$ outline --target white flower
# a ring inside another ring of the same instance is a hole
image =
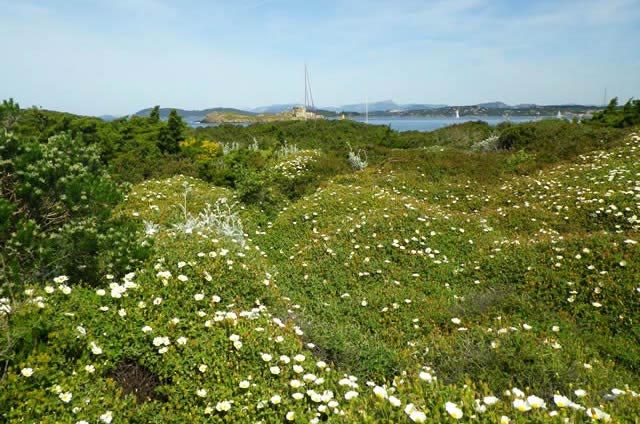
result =
[[[198,366],[198,370],[202,373],[205,373],[207,371],[208,367],[206,364],[201,364]]]
[[[517,388],[513,388],[512,391],[513,395],[519,398],[523,398],[525,394],[524,392]]]
[[[240,340],[240,336],[236,334],[231,334],[233,335],[229,336],[229,340],[233,342],[238,341]]]
[[[562,408],[566,407],[571,406],[573,402],[568,399],[567,397],[560,395],[554,395],[553,398],[554,402],[558,407]]]
[[[296,416],[295,412],[293,411],[288,411],[285,417],[287,421],[294,421]]]
[[[72,397],[72,393],[70,392],[64,392],[66,393],[61,393],[60,392],[59,397],[64,403],[68,403],[71,401]]]
[[[63,294],[67,295],[71,293],[71,288],[69,286],[65,285],[60,285],[59,288],[62,292]]]
[[[619,396],[624,394],[627,393],[623,390],[617,388],[613,388],[612,390],[611,388],[611,393],[615,396]]]
[[[90,346],[91,348],[92,353],[95,355],[99,355],[103,353],[103,351],[95,342],[91,342]]]
[[[500,424],[509,424],[511,420],[510,419],[509,417],[503,415],[500,419]]]
[[[125,317],[127,314],[126,310],[122,308],[118,310],[118,315],[121,317]]]
[[[185,337],[180,337],[175,341],[180,345],[185,345],[187,342],[187,338]]]
[[[359,395],[358,392],[354,391],[347,391],[344,396],[347,401],[348,401],[358,396]]]
[[[302,382],[296,379],[292,380],[291,379],[290,383],[289,383],[292,388],[296,389],[300,388],[303,384]]]
[[[61,284],[69,280],[69,277],[65,275],[61,275],[59,276],[54,278],[53,281],[58,284]]]
[[[182,282],[184,282],[188,281],[188,277],[182,274],[178,275],[177,279]]]
[[[607,422],[611,421],[611,419],[610,415],[601,410],[597,408],[590,408],[586,410],[586,414],[595,421],[597,420],[601,420],[605,422]]]
[[[574,391],[574,392],[577,397],[582,397],[586,396],[587,392],[585,390],[581,389],[578,389]]]
[[[451,402],[446,402],[445,405],[445,409],[449,415],[455,419],[459,419],[462,418],[463,414],[462,410],[455,404]]]
[[[392,406],[396,407],[400,407],[401,405],[401,400],[394,396],[389,396],[389,398],[388,399]]]
[[[113,418],[112,412],[111,411],[107,411],[99,417],[101,421],[102,421],[107,424],[110,424]]]
[[[246,389],[250,387],[250,382],[246,380],[244,380],[239,383],[239,387],[242,389]]]
[[[90,364],[84,367],[84,370],[89,373],[91,373],[95,372],[95,366],[94,366]]]
[[[32,368],[23,368],[21,371],[21,373],[23,376],[28,377],[32,376],[34,372]]]
[[[219,412],[226,412],[230,410],[232,405],[231,406],[231,401],[226,401],[226,400],[217,403],[215,409]]]
[[[200,293],[198,293],[194,295],[194,300],[199,301],[203,300],[204,298],[204,294]]]
[[[270,354],[266,353],[262,353],[261,356],[262,360],[266,362],[267,362],[271,361],[273,357]]]
[[[534,395],[532,395],[527,398],[527,402],[533,409],[546,408],[546,404],[544,400]]]
[[[382,399],[386,399],[388,396],[387,392],[385,388],[379,386],[375,386],[373,390],[374,393],[377,398]]]
[[[525,323],[525,324],[522,325],[523,329],[527,330],[527,331],[532,329],[533,327],[530,325]]]
[[[292,398],[296,400],[302,400],[304,398],[304,394],[299,392],[296,392],[292,394]]]
[[[207,396],[207,390],[205,389],[198,389],[196,393],[199,397],[203,398]]]
[[[487,396],[483,398],[483,402],[487,405],[489,406],[493,405],[499,401],[499,400],[497,397],[493,396]]]
[[[424,381],[428,382],[432,382],[433,380],[433,376],[429,373],[425,371],[423,371],[419,373],[419,378]]]
[[[451,319],[451,322],[457,325],[461,324],[461,320],[459,318],[455,317]]]
[[[525,401],[519,398],[518,398],[513,401],[513,407],[519,411],[523,412],[531,410],[531,406]]]
[[[426,414],[423,412],[418,410],[414,410],[409,414],[409,418],[414,422],[418,423],[422,423],[426,422]]]
[[[147,333],[152,331],[152,327],[151,327],[147,325],[142,328],[142,331],[143,333]]]
[[[296,365],[293,366],[293,371],[298,374],[304,372],[304,368],[301,366],[296,364]]]
[[[270,402],[274,405],[280,404],[281,402],[281,396],[277,395],[273,395],[270,399]]]
[[[306,358],[305,356],[301,354],[297,354],[293,359],[297,362],[304,362]]]
[[[274,375],[279,375],[281,370],[280,370],[279,366],[274,366],[270,367],[270,373]]]

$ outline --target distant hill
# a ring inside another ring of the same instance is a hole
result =
[[[481,103],[474,106],[483,107],[489,109],[504,109],[509,108],[511,107],[507,104],[499,101],[494,101],[496,102],[491,102]]]
[[[257,107],[249,110],[252,112],[259,114],[275,114],[290,110],[294,107],[302,105],[299,103],[291,103],[289,104],[277,104]]]
[[[217,107],[200,110],[185,110],[176,108],[177,114],[187,121],[199,121],[204,119],[208,115],[215,112],[226,113],[234,113],[246,115],[254,115],[255,113],[234,108]],[[146,108],[135,113],[134,116],[149,117],[152,108]],[[173,108],[160,108],[160,115],[161,119],[166,119]]]
[[[119,118],[118,116],[110,115],[102,115],[98,117],[106,122],[110,122],[115,120]]]
[[[368,111],[371,113],[380,112],[421,110],[442,108],[448,106],[443,104],[399,104],[391,100],[384,100],[369,103],[368,106]],[[337,107],[324,107],[323,109],[336,111],[337,112],[344,112],[365,113],[367,108],[367,104],[363,103],[356,104],[350,104]]]

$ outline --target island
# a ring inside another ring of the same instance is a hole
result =
[[[292,109],[272,114],[248,114],[232,111],[224,111],[208,113],[201,123],[219,124],[224,123],[257,123],[281,121],[300,120],[325,119],[323,115],[307,109],[303,106],[295,106]]]

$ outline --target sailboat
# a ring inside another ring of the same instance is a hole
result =
[[[456,114],[456,119],[459,119],[460,118],[459,111],[457,108],[455,112]]]

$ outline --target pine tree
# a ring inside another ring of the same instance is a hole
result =
[[[179,143],[184,140],[184,135],[185,125],[181,117],[180,117],[175,109],[170,112],[166,126],[161,129],[158,146],[162,152],[173,154],[179,152]]]
[[[8,100],[3,100],[2,104],[0,104],[0,126],[6,128],[4,129],[10,130],[17,122],[19,118],[20,114],[20,107],[18,103],[14,101],[12,97]]]
[[[159,112],[160,107],[161,106],[157,105],[153,107],[150,113],[149,119],[150,119],[152,123],[158,123],[160,120],[160,110]]]

